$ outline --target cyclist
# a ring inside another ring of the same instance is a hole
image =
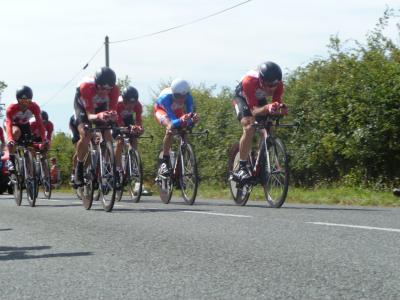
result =
[[[45,127],[47,140],[49,142],[51,142],[52,134],[54,129],[54,125],[53,124],[49,119],[48,113],[45,111],[41,111],[41,115],[44,127]],[[36,120],[30,122],[30,126],[32,135],[33,137],[33,141],[38,142],[42,142],[40,134],[40,129]]]
[[[164,176],[169,176],[171,172],[170,159],[170,150],[173,140],[172,129],[175,128],[190,126],[199,121],[199,117],[197,113],[194,113],[193,98],[190,92],[190,87],[187,81],[179,78],[173,80],[170,87],[162,90],[154,106],[154,113],[155,117],[166,129],[165,135],[163,141],[163,157],[161,162],[160,160],[160,166],[159,173]]]
[[[400,188],[394,188],[393,190],[393,194],[398,197],[400,197]]]
[[[144,131],[142,124],[142,105],[139,100],[139,95],[137,89],[132,86],[128,86],[123,90],[118,102],[117,107],[118,121],[118,125],[121,126],[130,127],[131,133],[141,135]],[[123,140],[121,139],[117,142],[116,149],[116,161],[117,169],[121,169],[121,156],[123,145]],[[136,149],[137,147],[137,139],[133,137],[130,141],[133,148]]]
[[[91,137],[86,128],[90,123],[104,123],[110,121],[116,121],[116,112],[119,93],[119,89],[116,85],[116,74],[110,67],[101,67],[95,74],[94,78],[90,78],[81,83],[77,89],[75,94],[74,105],[76,120],[76,124],[79,134],[79,140],[76,145],[77,165],[75,171],[75,184],[80,185],[83,183],[83,176],[84,160],[87,153]],[[112,137],[111,130],[105,130],[102,137],[107,141],[112,141]]]
[[[255,120],[262,120],[266,115],[283,114],[287,114],[287,107],[283,104],[282,99],[284,90],[284,86],[282,80],[282,72],[280,66],[273,62],[269,61],[260,64],[258,69],[249,71],[241,80],[239,84],[236,88],[233,104],[239,121],[243,129],[243,132],[239,143],[240,163],[239,169],[234,175],[238,180],[242,181],[250,178],[251,176],[247,167],[247,158],[251,148],[252,141],[255,131],[252,125]],[[269,97],[273,98],[269,104],[268,101]]]
[[[33,95],[32,89],[27,86],[21,86],[16,92],[17,103],[12,103],[7,107],[5,124],[8,142],[9,156],[9,160],[8,167],[10,171],[14,171],[15,157],[15,143],[19,140],[22,135],[27,135],[28,139],[32,137],[29,121],[34,115],[39,129],[41,140],[46,142],[45,128],[42,121],[40,108],[36,103],[32,101]]]

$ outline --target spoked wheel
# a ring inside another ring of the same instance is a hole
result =
[[[264,176],[263,181],[263,187],[266,201],[270,207],[278,208],[282,206],[286,199],[287,193],[288,192],[289,178],[288,159],[285,147],[283,143],[278,139],[269,138],[267,141],[268,149],[268,153],[269,163],[267,158],[266,161],[263,165],[264,170],[263,171]]]
[[[140,200],[143,184],[143,172],[141,160],[139,153],[135,150],[131,149],[128,154],[127,175],[127,185],[131,198],[134,203],[138,203]]]
[[[181,157],[183,161],[183,166],[180,164],[181,169],[179,179],[183,198],[187,204],[192,205],[196,198],[199,180],[198,175],[196,158],[191,145],[187,144],[182,150]],[[178,163],[181,163],[179,160]]]
[[[10,176],[13,187],[13,193],[15,201],[18,207],[19,205],[20,207],[22,200],[22,190],[23,174],[21,170],[21,166],[19,163],[19,157],[17,156],[15,160],[15,173]]]
[[[100,146],[101,156],[100,160],[101,166],[101,170],[99,178],[100,197],[102,198],[103,209],[107,212],[111,212],[113,208],[115,202],[116,194],[116,183],[117,175],[113,147],[110,142],[106,142],[106,144]]]
[[[88,210],[91,208],[93,201],[93,196],[95,188],[95,182],[96,180],[94,175],[92,171],[91,165],[90,164],[86,166],[84,174],[84,185],[77,188],[77,195],[82,201],[83,205],[86,210]]]
[[[229,186],[231,194],[234,200],[235,204],[242,206],[246,205],[250,195],[252,188],[252,186],[248,184],[243,185],[229,178]],[[239,163],[240,159],[239,150],[239,144],[238,143],[232,146],[228,163],[228,176],[239,170]]]
[[[50,171],[49,164],[47,158],[41,161],[41,173],[42,177],[41,179],[43,187],[44,194],[47,199],[50,199],[51,197],[52,188],[51,183]]]
[[[161,151],[159,157],[157,167],[157,174],[156,183],[158,186],[161,201],[165,204],[169,203],[171,199],[173,190],[173,184],[171,176],[169,176],[165,177],[158,174],[159,172],[160,164],[160,160],[163,156],[163,151]]]
[[[26,188],[28,201],[30,206],[33,207],[35,206],[38,192],[38,183],[35,174],[35,167],[34,160],[33,160],[31,152],[27,151],[26,151],[24,155],[25,157],[24,162],[25,160],[25,167],[27,174],[27,176],[25,180],[25,184]]]

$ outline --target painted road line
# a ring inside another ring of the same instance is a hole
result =
[[[252,218],[253,216],[244,215],[228,214],[220,213],[216,213],[200,211],[181,211],[184,213],[190,213],[205,214],[209,215],[224,216],[233,217],[248,218]]]
[[[389,232],[400,232],[400,229],[390,228],[379,227],[363,226],[356,225],[342,224],[331,223],[319,222],[305,222],[305,223],[317,225],[334,226],[341,227],[354,228],[370,230],[391,231]]]

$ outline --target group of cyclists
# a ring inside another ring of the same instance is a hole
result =
[[[85,78],[77,87],[74,100],[74,113],[70,119],[69,126],[72,133],[72,142],[75,147],[75,154],[73,158],[73,172],[70,180],[77,186],[82,185],[84,180],[84,162],[92,135],[88,129],[95,124],[105,124],[111,122],[120,126],[128,127],[133,136],[137,137],[144,132],[142,121],[142,105],[139,99],[139,93],[135,87],[129,86],[120,91],[116,83],[116,73],[110,67],[102,67],[91,77]],[[281,68],[276,63],[268,61],[259,65],[258,69],[249,71],[241,80],[237,87],[233,105],[240,123],[243,129],[239,147],[240,155],[240,169],[234,174],[238,180],[246,180],[251,176],[246,163],[254,133],[253,123],[257,120],[271,114],[287,114],[287,108],[282,101],[284,89]],[[170,86],[162,91],[155,102],[153,112],[155,118],[159,124],[165,127],[165,135],[163,139],[162,156],[159,163],[159,175],[168,176],[171,172],[170,151],[173,140],[172,130],[177,128],[192,127],[199,121],[199,115],[195,112],[194,103],[189,83],[185,80],[178,78],[173,80]],[[53,125],[49,120],[48,114],[40,109],[37,103],[32,101],[33,95],[32,89],[27,86],[23,86],[16,91],[17,102],[9,105],[6,110],[6,117],[5,126],[8,140],[9,160],[9,169],[12,173],[15,162],[15,144],[24,136],[42,144],[44,150],[48,149],[53,129]],[[117,172],[121,172],[121,158],[122,140],[116,140],[115,161]],[[103,131],[103,140],[112,142],[117,133],[110,128]],[[137,139],[131,139],[132,147],[137,148]],[[267,101],[270,96],[273,101]]]

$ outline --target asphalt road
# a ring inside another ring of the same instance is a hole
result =
[[[179,198],[167,205],[160,203],[157,197],[143,197],[141,202],[136,204],[125,201],[118,203],[112,213],[105,213],[97,203],[90,211],[84,210],[80,202],[71,195],[56,194],[53,200],[39,199],[35,208],[28,207],[26,199],[19,208],[10,196],[0,196],[0,299],[11,299],[400,299],[400,209],[390,208],[352,207],[285,204],[281,209],[266,209],[263,202],[249,202],[246,207],[235,207],[232,201],[198,199],[194,206],[185,206]]]

